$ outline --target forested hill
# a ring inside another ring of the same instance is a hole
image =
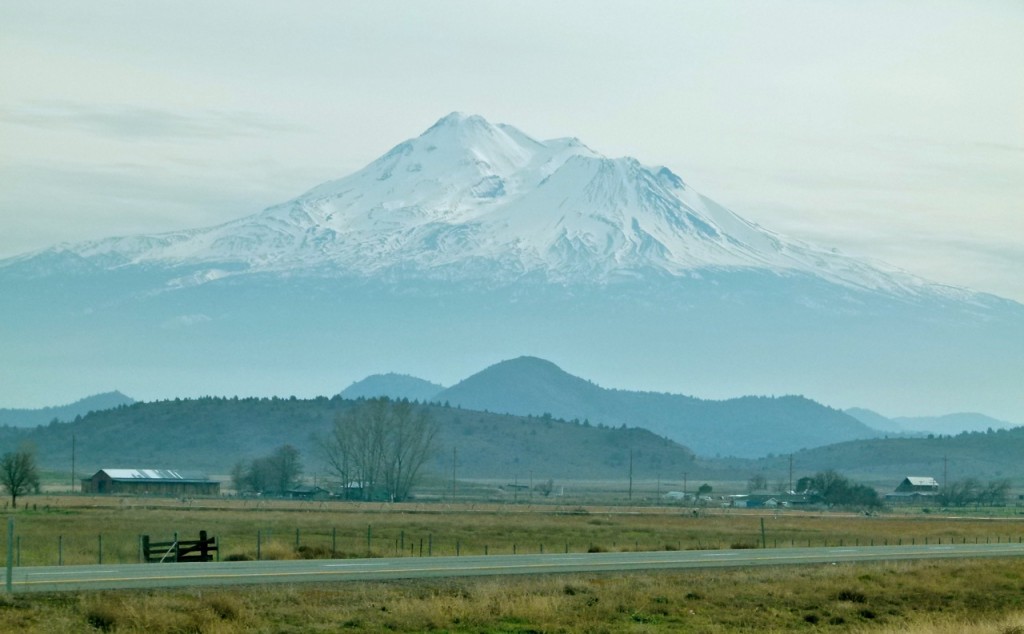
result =
[[[1015,482],[1024,482],[1024,467],[1021,462],[1024,451],[1024,426],[1006,430],[990,430],[986,432],[964,432],[957,435],[934,435],[923,438],[894,438],[853,441],[797,452],[792,457],[799,472],[810,472],[831,469],[856,477],[870,478],[878,475],[901,476],[932,476],[942,481],[943,474],[951,482],[967,478],[990,479],[1008,478]],[[782,473],[788,468],[788,455],[759,461],[765,470]]]
[[[76,471],[80,476],[102,467],[199,469],[212,474],[225,474],[238,461],[262,456],[287,443],[299,449],[308,475],[323,471],[317,438],[327,433],[336,417],[358,403],[338,397],[309,399],[251,398],[246,399],[203,397],[127,405],[87,415],[72,423],[55,423],[31,429],[0,428],[0,446],[13,447],[26,440],[35,446],[41,465],[50,470],[71,471],[72,437],[76,448]],[[516,417],[435,405],[424,405],[439,426],[437,455],[425,470],[450,475],[453,449],[457,450],[459,477],[514,479],[532,474],[535,479],[560,478],[625,478],[632,450],[635,476],[644,477],[684,470],[695,458],[690,450],[645,430],[592,426],[587,423],[559,421],[550,417]]]

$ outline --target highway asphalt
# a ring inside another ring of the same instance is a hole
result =
[[[783,565],[816,564],[945,558],[1024,557],[1024,544],[984,544],[760,549],[558,554],[530,554],[450,557],[419,557],[360,559],[143,564],[27,567],[13,568],[11,590],[16,593],[57,591],[289,583],[328,582],[526,574],[579,573]]]

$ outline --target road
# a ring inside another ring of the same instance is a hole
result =
[[[984,544],[806,548],[649,552],[502,555],[450,557],[228,562],[27,567],[14,568],[11,587],[14,593],[55,591],[314,582],[329,582],[520,574],[577,573],[836,563],[945,558],[1024,557],[1024,544]]]

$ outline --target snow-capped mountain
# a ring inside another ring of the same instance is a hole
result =
[[[479,117],[452,114],[353,174],[320,185],[293,199],[220,226],[64,245],[0,261],[0,405],[34,394],[44,403],[118,386],[141,398],[203,394],[322,394],[371,373],[399,372],[446,383],[501,358],[539,356],[607,385],[720,399],[749,394],[803,394],[825,404],[903,412],[984,411],[1008,420],[1023,420],[1024,306],[1012,301],[924,281],[912,275],[781,236],[739,217],[696,191],[665,167],[645,165],[632,158],[610,158],[574,139],[539,141],[509,125],[494,125]]]
[[[686,278],[710,270],[766,270],[778,274],[805,273],[845,287],[894,293],[937,292],[965,297],[965,291],[931,285],[911,275],[783,237],[743,219],[694,190],[666,167],[644,165],[632,158],[607,158],[572,137],[539,142],[510,125],[494,125],[481,117],[450,113],[418,137],[401,143],[357,173],[320,185],[293,199],[256,214],[215,227],[162,234],[116,238],[58,247],[106,269],[135,264],[204,268],[170,283],[190,285],[241,273],[278,272],[398,279],[477,280],[495,283],[531,278],[560,283],[603,283],[655,274]]]

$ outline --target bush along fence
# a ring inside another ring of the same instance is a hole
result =
[[[492,542],[390,528],[377,532],[371,524],[358,534],[350,530],[297,528],[292,531],[257,529],[250,535],[233,534],[228,538],[207,536],[205,531],[200,531],[198,540],[179,540],[179,532],[168,536],[130,535],[118,533],[64,536],[44,540],[36,536],[16,534],[12,526],[2,544],[12,566],[32,566],[147,562],[268,560],[279,559],[326,559],[394,557],[411,557],[639,551],[709,550],[728,549],[925,545],[1024,543],[1024,536],[1007,535],[900,537],[774,537],[767,531],[742,537],[702,539],[689,534],[676,539],[588,539],[509,538]]]

